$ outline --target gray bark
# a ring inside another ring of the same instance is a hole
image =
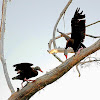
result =
[[[4,39],[5,27],[6,13],[7,0],[3,0],[2,9],[2,17],[1,21],[0,34],[0,54],[1,60],[3,67],[5,77],[9,88],[12,94],[13,93],[15,92],[10,80],[9,75],[7,70],[7,66],[6,61],[4,57]]]

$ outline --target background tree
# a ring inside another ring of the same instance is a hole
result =
[[[6,13],[7,0],[3,0],[2,7],[2,17],[1,21],[0,34],[0,56],[3,67],[4,72],[7,83],[9,88],[12,94],[13,93],[15,92],[13,87],[10,81],[9,74],[8,74],[6,61],[4,57],[4,39],[5,27]]]

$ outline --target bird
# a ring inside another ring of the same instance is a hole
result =
[[[74,16],[71,21],[71,38],[68,39],[66,44],[65,51],[68,47],[72,47],[75,53],[75,54],[79,54],[80,53],[80,49],[81,51],[83,48],[87,48],[86,47],[82,42],[84,41],[85,37],[85,18],[84,20],[85,16],[85,13],[83,16],[82,12],[83,14],[83,11],[79,13],[80,8],[77,8],[75,12]],[[67,60],[67,56],[65,53],[66,58]]]
[[[21,84],[23,88],[23,82],[28,81],[26,82],[30,81],[34,82],[36,80],[30,80],[28,79],[34,77],[38,75],[38,71],[43,72],[40,68],[39,66],[34,67],[30,67],[34,64],[30,63],[19,63],[12,66],[15,67],[15,72],[16,70],[18,75],[12,78],[12,80],[16,80],[16,79],[20,80],[24,80],[23,81]]]

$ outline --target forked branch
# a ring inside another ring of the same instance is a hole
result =
[[[76,65],[76,70],[77,70],[79,74],[79,78],[81,76],[80,72],[78,68],[78,66],[85,65],[83,64],[95,62],[100,62],[100,60],[95,58],[94,60],[91,60],[92,57],[90,57],[88,61],[84,61],[80,62],[77,64]],[[88,57],[87,56],[87,58],[88,58]]]

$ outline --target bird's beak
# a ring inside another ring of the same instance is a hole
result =
[[[41,69],[39,71],[43,72]]]
[[[65,56],[67,60],[67,55],[65,55]]]
[[[67,56],[68,54],[67,49],[65,49],[64,52],[64,54],[67,60]]]

